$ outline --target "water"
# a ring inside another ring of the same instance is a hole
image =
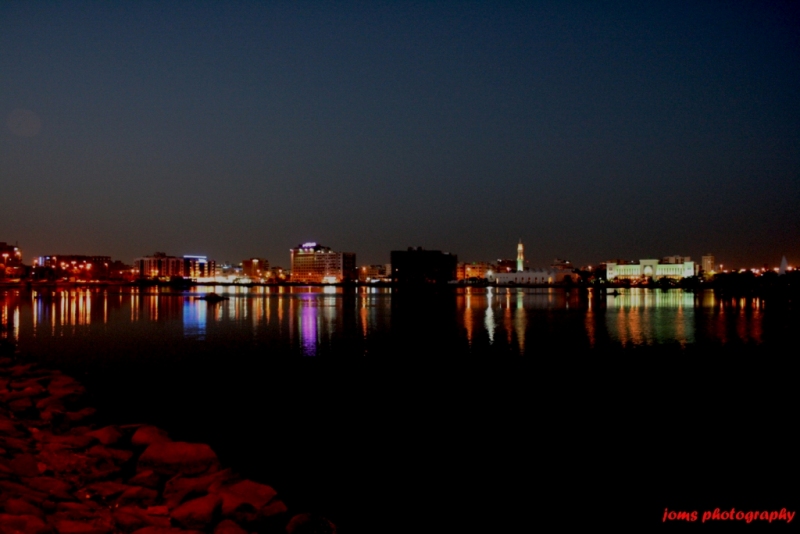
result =
[[[754,416],[767,424],[760,433],[773,459],[797,440],[782,433],[790,427],[768,424],[794,403],[782,381],[797,381],[789,365],[796,351],[797,315],[756,298],[719,300],[712,292],[625,290],[616,296],[552,289],[467,289],[419,292],[381,288],[259,288],[197,287],[192,290],[75,288],[0,291],[0,336],[15,340],[23,356],[72,373],[86,384],[105,422],[147,422],[166,428],[175,439],[210,443],[224,463],[257,480],[274,485],[293,510],[326,513],[347,533],[386,531],[401,527],[423,532],[516,529],[542,510],[558,510],[590,517],[603,496],[630,503],[630,517],[650,518],[661,510],[699,502],[722,506],[733,487],[751,501],[757,497],[713,467],[731,457],[752,459],[754,452],[737,448],[739,418]],[[211,291],[230,297],[216,305],[196,298]],[[622,489],[609,493],[612,478]]]

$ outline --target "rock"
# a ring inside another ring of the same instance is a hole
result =
[[[158,493],[156,490],[139,486],[132,486],[119,496],[117,503],[121,505],[132,503],[140,503],[147,506],[153,506],[158,498]]]
[[[51,396],[64,399],[68,401],[72,401],[76,400],[85,393],[84,387],[78,382],[70,377],[60,375],[54,377],[48,385],[48,391]]]
[[[221,485],[222,482],[232,479],[233,475],[229,468],[206,475],[198,477],[186,477],[179,475],[167,481],[163,491],[163,496],[166,504],[172,508],[177,507],[188,496],[201,496],[210,492],[215,493],[214,487]]]
[[[276,495],[276,491],[271,487],[248,480],[244,480],[235,484],[221,488],[218,493],[222,498],[223,502],[222,507],[222,513],[226,516],[230,515],[243,504],[249,504],[256,512],[272,500]]]
[[[154,426],[146,425],[138,428],[131,438],[131,444],[135,446],[148,446],[157,443],[169,442],[171,441],[166,432]]]
[[[150,506],[146,509],[146,513],[150,515],[157,516],[169,516],[169,507],[162,505],[158,506]]]
[[[186,530],[175,528],[167,528],[151,526],[152,527],[147,527],[134,531],[133,534],[203,534],[203,531],[190,530]]]
[[[270,503],[261,508],[258,512],[257,517],[261,519],[270,517],[287,512],[287,508],[284,502],[279,499],[273,499]]]
[[[104,501],[107,501],[126,492],[132,486],[111,481],[104,481],[102,482],[95,482],[76,492],[76,496],[81,500],[98,498]]]
[[[35,477],[25,479],[24,482],[26,486],[43,493],[50,497],[60,500],[72,500],[75,498],[71,495],[72,487],[68,482],[50,477]]]
[[[142,471],[150,469],[160,474],[176,474],[193,475],[205,473],[210,469],[216,469],[219,463],[216,455],[207,444],[195,444],[183,442],[162,442],[151,444],[141,455],[138,462],[137,470]]]
[[[294,516],[286,526],[286,532],[289,534],[336,534],[336,527],[331,521],[321,516],[314,514],[299,514]]]
[[[96,412],[96,409],[87,407],[75,412],[66,412],[66,416],[67,420],[73,423],[80,422],[88,419],[94,416]]]
[[[114,531],[114,524],[102,519],[94,519],[81,521],[65,519],[56,519],[51,522],[59,534],[112,534]]]
[[[42,519],[34,515],[22,515],[0,514],[0,534],[17,534],[21,533],[30,534],[49,534],[51,530]]]
[[[104,459],[117,464],[121,464],[127,462],[133,455],[132,451],[121,449],[114,449],[99,445],[95,445],[86,451],[86,455],[96,458]]]
[[[88,457],[70,451],[48,450],[43,450],[38,456],[39,461],[45,464],[51,470],[55,473],[76,472],[88,472],[92,463]]]
[[[222,503],[222,499],[217,495],[208,495],[206,496],[191,500],[184,503],[172,511],[170,515],[173,521],[186,528],[201,530],[205,528],[212,522]]]
[[[165,528],[170,528],[170,521],[169,517],[163,516],[156,516],[150,515],[140,508],[133,506],[122,506],[113,512],[113,518],[118,529],[128,532],[150,526]]]
[[[25,500],[12,498],[6,501],[4,505],[5,512],[12,515],[29,515],[44,518],[44,511]]]
[[[67,449],[84,449],[94,442],[94,438],[84,435],[55,435],[47,431],[41,431],[34,434],[34,439],[52,446],[46,448],[50,450]]]
[[[36,458],[30,454],[24,453],[16,456],[11,461],[9,465],[13,472],[19,476],[26,477],[35,477],[40,475],[48,468],[43,464],[38,462]]]
[[[86,435],[95,439],[103,445],[112,445],[116,443],[124,436],[116,426],[106,426],[104,428],[87,433]]]
[[[230,519],[227,519],[222,521],[218,524],[214,530],[214,534],[248,534],[246,530]]]
[[[157,488],[160,483],[161,477],[152,470],[146,470],[141,472],[140,472],[128,480],[128,484],[150,488]]]
[[[12,401],[7,404],[9,410],[19,416],[28,415],[26,412],[29,412],[33,410],[34,406],[30,398],[28,396],[23,398]]]
[[[21,484],[9,481],[0,480],[0,494],[9,497],[16,497],[23,498],[34,504],[39,504],[47,498],[47,494],[43,492],[35,490]]]

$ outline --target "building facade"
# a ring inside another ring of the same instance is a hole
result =
[[[366,283],[387,281],[391,280],[391,268],[390,264],[372,264],[374,265],[361,266],[358,270],[358,280],[361,282],[368,282]]]
[[[415,248],[411,247],[404,251],[390,251],[391,262],[392,282],[402,284],[417,284],[446,283],[457,279],[457,255],[435,250],[425,250],[420,247]]]
[[[355,253],[335,252],[329,248],[313,242],[309,242],[300,245],[290,250],[291,272],[291,282],[308,283],[338,283],[348,281],[353,281],[357,279],[355,260]]]
[[[701,257],[701,262],[702,270],[705,276],[712,276],[716,273],[715,264],[715,257],[710,253],[709,253]]]
[[[459,263],[457,270],[457,280],[482,279],[487,279],[489,275],[496,271],[495,265],[487,262],[474,262],[470,263]]]
[[[215,262],[208,260],[206,256],[188,256],[178,257],[168,256],[164,253],[156,253],[152,256],[136,258],[134,262],[134,268],[138,275],[138,278],[151,279],[179,277],[193,279],[215,277]]]
[[[662,278],[680,279],[695,276],[695,264],[691,261],[685,261],[681,263],[663,263],[656,259],[643,259],[636,262],[626,263],[606,262],[607,280],[611,281],[616,280],[630,280],[634,281],[639,280],[643,281],[651,278],[656,281]]]
[[[268,260],[261,258],[251,258],[242,262],[242,274],[252,279],[266,279],[271,277],[271,273]]]

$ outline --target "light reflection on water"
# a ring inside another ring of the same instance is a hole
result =
[[[0,338],[53,338],[85,335],[127,325],[162,324],[187,339],[204,340],[228,331],[258,339],[283,339],[305,356],[314,356],[337,336],[351,336],[365,341],[392,328],[392,314],[414,315],[413,306],[427,306],[425,293],[414,297],[412,309],[393,309],[391,289],[367,287],[241,287],[207,286],[180,293],[167,288],[125,288],[121,290],[74,288],[30,290],[0,290]],[[505,346],[521,354],[545,341],[581,338],[587,347],[596,347],[606,340],[626,346],[676,343],[683,346],[710,339],[722,344],[733,342],[762,343],[764,304],[759,298],[719,300],[711,291],[699,293],[637,289],[623,290],[601,297],[579,290],[503,288],[465,288],[454,293],[456,318],[442,317],[443,323],[454,318],[469,347]],[[198,298],[212,292],[229,298],[213,305]]]

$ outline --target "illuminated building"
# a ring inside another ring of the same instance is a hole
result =
[[[445,283],[456,279],[457,263],[457,256],[436,250],[425,250],[420,247],[415,248],[410,247],[405,251],[390,251],[391,262],[392,282],[406,284]]]
[[[712,276],[715,272],[715,257],[710,253],[709,253],[701,257],[702,272],[707,276]]]
[[[685,261],[681,263],[661,263],[655,259],[642,259],[637,262],[623,263],[607,262],[606,266],[607,272],[607,280],[612,281],[617,279],[626,280],[645,280],[651,278],[655,281],[664,278],[680,279],[695,276],[695,264],[691,261]]]
[[[271,274],[268,260],[261,258],[250,258],[252,259],[242,261],[242,274],[251,278],[260,279],[269,278]]]
[[[571,278],[573,267],[569,261],[556,259],[550,268],[546,268],[530,269],[525,267],[524,250],[521,239],[517,246],[517,251],[516,270],[511,270],[508,266],[508,259],[503,266],[503,268],[499,264],[496,272],[487,273],[487,281],[501,285],[510,284],[538,285],[564,282],[567,278]]]
[[[358,270],[358,280],[361,282],[370,282],[387,281],[391,279],[391,268],[390,264],[374,264],[376,265],[361,266]]]
[[[145,278],[150,279],[180,277],[194,279],[211,277],[215,276],[215,262],[208,260],[206,256],[188,256],[178,257],[168,256],[164,253],[156,253],[152,256],[138,258],[134,260],[135,267],[138,271],[139,278]]]
[[[115,279],[126,278],[130,276],[130,267],[117,260],[113,260],[108,256],[68,255],[46,255],[34,259],[34,268],[52,269],[57,276],[67,276],[71,278],[86,280]]]
[[[10,245],[4,242],[0,242],[0,264],[2,267],[0,270],[0,276],[8,274],[10,275],[18,268],[22,266],[21,251],[17,246]]]
[[[473,262],[471,263],[459,263],[457,271],[457,280],[467,280],[475,278],[480,279],[487,279],[487,273],[494,272],[496,269],[493,264],[486,262]]]
[[[339,283],[345,281],[353,281],[357,279],[354,253],[333,252],[330,248],[309,241],[290,250],[291,270],[291,278],[292,282],[311,283]]]
[[[96,269],[107,266],[112,263],[111,257],[107,256],[66,255],[52,255],[50,256],[41,256],[35,259],[34,263],[38,266],[43,267],[47,267],[55,269],[69,269],[71,265],[78,265],[91,266],[90,268]]]

